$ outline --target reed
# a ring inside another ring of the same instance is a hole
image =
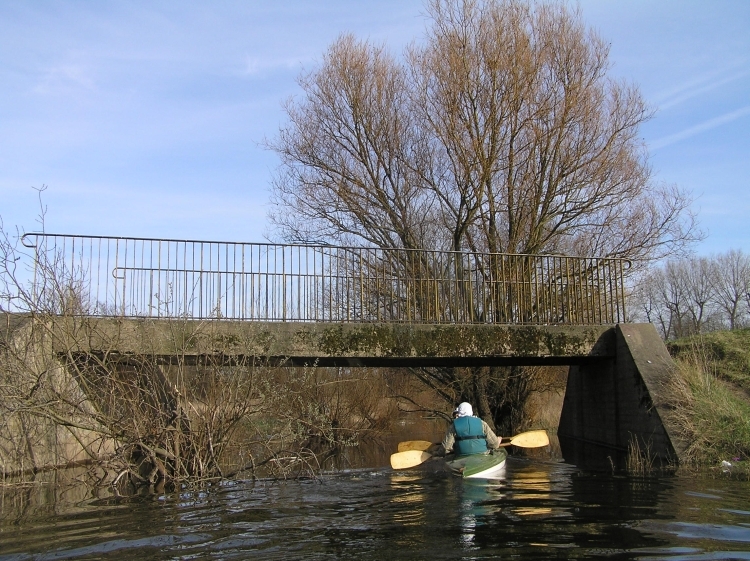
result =
[[[637,475],[645,475],[655,470],[655,456],[651,448],[650,443],[642,443],[634,434],[630,440],[628,446],[628,451],[626,459],[626,469],[630,474]]]

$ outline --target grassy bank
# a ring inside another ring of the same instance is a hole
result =
[[[669,416],[679,432],[679,437],[689,444],[683,462],[687,467],[709,468],[746,477],[750,476],[750,330],[742,330],[718,332],[672,342],[667,345],[677,366],[668,384],[667,392],[670,408]]]

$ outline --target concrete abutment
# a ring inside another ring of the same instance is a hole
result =
[[[632,445],[644,456],[662,463],[677,463],[684,448],[666,415],[664,386],[674,364],[663,342],[652,324],[617,324],[609,336],[614,337],[615,356],[593,364],[571,365],[558,431],[565,457],[575,463],[616,463],[626,457]]]

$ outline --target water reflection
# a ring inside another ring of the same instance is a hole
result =
[[[61,480],[26,488],[0,489],[0,561],[42,559],[179,559],[196,558],[245,559],[256,556],[265,559],[450,559],[462,558],[689,559],[750,559],[750,483],[725,480],[706,480],[682,476],[635,477],[583,470],[559,461],[510,457],[502,477],[491,480],[462,480],[440,469],[439,462],[399,473],[386,468],[340,471],[315,481],[235,482],[180,493],[123,498],[92,495],[89,488],[73,476],[65,486]]]
[[[396,473],[390,478],[391,482],[391,503],[394,508],[393,520],[395,524],[406,526],[414,526],[423,524],[426,516],[425,506],[427,502],[423,482],[423,476],[419,475],[401,473]]]
[[[552,484],[549,472],[538,470],[532,466],[516,473],[513,480],[514,496],[513,506],[511,510],[513,516],[520,517],[536,516],[545,517],[552,515],[553,510],[551,506],[552,500]]]
[[[502,476],[487,480],[475,479],[459,480],[460,484],[456,486],[459,502],[459,513],[458,522],[461,529],[460,544],[465,549],[472,550],[481,546],[476,542],[477,528],[487,523],[488,517],[498,511],[498,505],[506,491],[504,472]]]

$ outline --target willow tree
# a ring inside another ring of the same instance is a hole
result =
[[[411,45],[401,57],[390,54],[385,47],[345,34],[330,46],[318,67],[298,79],[304,95],[286,102],[287,122],[268,144],[281,158],[273,186],[271,219],[286,241],[315,241],[393,248],[532,254],[549,253],[633,258],[642,263],[680,250],[697,236],[688,195],[677,187],[655,182],[638,129],[652,114],[636,86],[609,77],[608,43],[583,24],[580,13],[562,4],[527,3],[511,0],[431,0],[427,5],[428,27],[424,39]]]

